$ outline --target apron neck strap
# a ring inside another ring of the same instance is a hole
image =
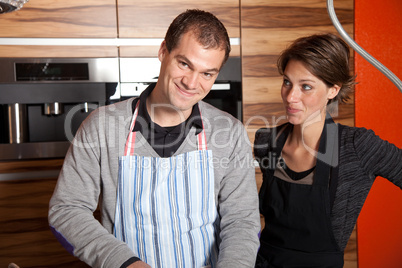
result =
[[[138,100],[132,117],[130,125],[129,134],[125,145],[124,156],[133,155],[134,155],[134,146],[135,142],[136,132],[133,132],[133,130],[136,120],[138,113],[138,109],[140,101]]]
[[[198,150],[207,150],[207,146],[205,130],[203,121],[202,119],[201,110],[199,107],[200,111],[200,116],[202,124],[202,130],[197,136],[197,140]]]
[[[138,113],[140,100],[138,100],[132,117],[130,125],[129,134],[125,145],[124,156],[134,155],[134,149],[136,134],[137,133],[133,131]],[[201,111],[200,112],[203,130],[197,135],[196,141],[197,139],[197,144],[198,150],[207,150],[206,133],[205,135],[204,125],[202,120]]]

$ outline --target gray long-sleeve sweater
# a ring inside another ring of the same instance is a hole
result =
[[[132,116],[132,99],[97,109],[86,119],[76,134],[74,141],[67,154],[53,195],[50,202],[49,223],[56,236],[71,253],[93,267],[119,267],[128,259],[135,256],[128,246],[114,237],[113,233],[118,175],[118,157],[122,155],[128,134],[130,121]],[[251,146],[244,128],[239,120],[201,101],[199,105],[206,134],[208,149],[213,151],[215,188],[215,201],[220,218],[219,243],[219,255],[216,267],[253,267],[259,245],[258,236],[260,229],[260,220],[258,208],[258,200]],[[137,155],[159,157],[140,134],[137,134],[135,149]],[[193,127],[175,155],[190,151],[196,150],[196,141],[195,128]],[[101,211],[101,223],[94,218],[93,213],[100,203]]]

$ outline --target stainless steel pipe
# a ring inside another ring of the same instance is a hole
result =
[[[28,141],[28,136],[27,113],[27,109],[26,104],[15,103],[13,104],[8,104],[8,114],[9,136],[9,143],[23,143]]]
[[[45,103],[44,106],[44,114],[47,115],[58,115],[63,113],[64,108],[63,104],[58,102],[53,102],[55,103]]]

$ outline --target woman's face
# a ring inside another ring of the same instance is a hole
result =
[[[330,88],[321,80],[310,72],[301,61],[294,60],[290,60],[287,65],[284,71],[282,88],[281,89],[281,94],[289,122],[294,125],[300,125],[309,122],[313,122],[320,121],[325,119],[326,107],[328,100],[333,98],[338,94],[340,87],[336,85]]]

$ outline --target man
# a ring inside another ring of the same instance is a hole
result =
[[[260,229],[257,194],[250,145],[244,128],[240,122],[229,115],[201,101],[208,94],[221,68],[229,56],[230,44],[225,27],[213,14],[198,10],[187,10],[176,18],[170,26],[158,52],[161,63],[160,75],[156,85],[151,85],[139,97],[100,108],[92,113],[79,129],[66,157],[54,194],[50,202],[49,223],[55,235],[68,251],[94,267],[253,267],[259,243],[258,234]],[[99,203],[101,210],[101,224],[92,216]]]

